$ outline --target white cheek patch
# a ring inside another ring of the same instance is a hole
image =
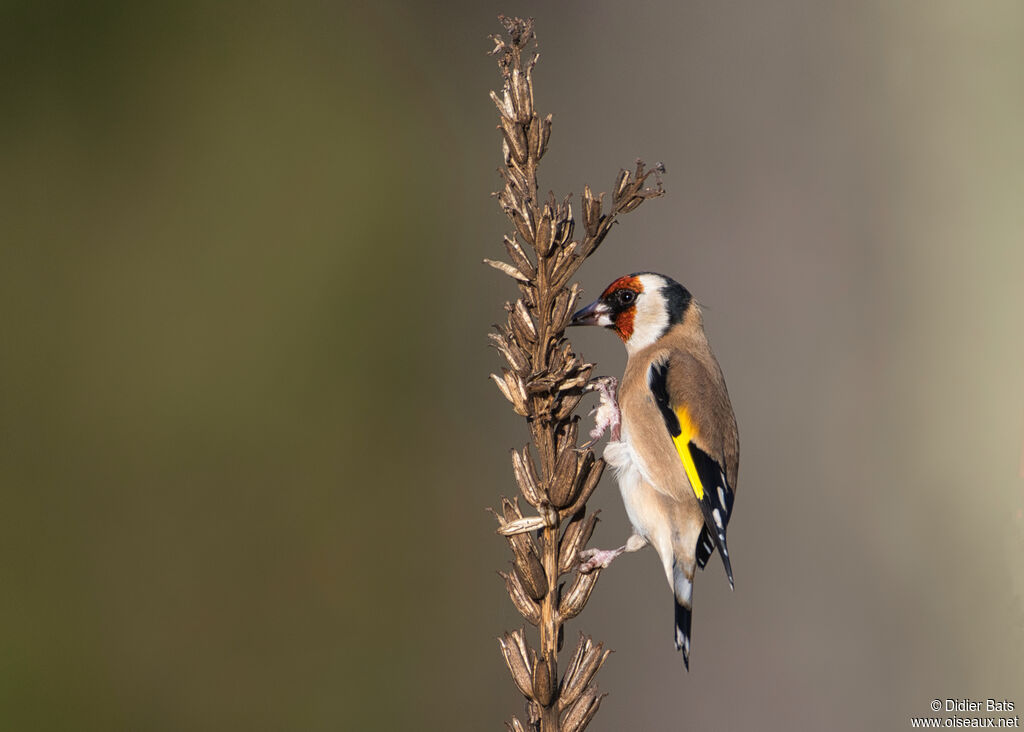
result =
[[[669,316],[667,304],[660,291],[663,281],[656,276],[648,275],[641,275],[639,279],[643,288],[635,306],[632,335],[625,345],[629,354],[640,350],[656,342],[667,330],[669,326]]]
[[[655,312],[638,311],[634,319],[632,336],[626,345],[629,352],[640,350],[654,343],[664,334],[668,327],[668,313],[660,308]]]

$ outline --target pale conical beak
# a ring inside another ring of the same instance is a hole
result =
[[[609,317],[610,309],[606,304],[598,300],[576,312],[573,316],[569,324],[574,326],[595,325],[607,327],[612,324],[611,318]]]

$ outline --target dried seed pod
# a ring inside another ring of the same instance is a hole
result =
[[[536,555],[532,554],[524,555],[517,554],[513,562],[514,571],[521,581],[526,592],[533,600],[538,601],[542,600],[548,589],[548,582],[542,565]],[[582,576],[595,576],[599,573],[595,572],[590,575],[578,575]]]
[[[499,168],[499,172],[505,181],[507,187],[515,197],[517,199],[525,195],[528,189],[529,184],[525,174],[518,166],[514,167],[509,167]]]
[[[556,504],[552,498],[552,503],[559,508],[564,508],[573,504],[579,498],[588,477],[593,469],[594,463],[594,454],[589,450],[581,455],[573,448],[571,452],[575,459],[572,472],[572,483],[565,492],[561,504]]]
[[[581,479],[582,485],[574,502],[570,507],[562,512],[562,515],[572,515],[584,507],[597,487],[606,464],[603,458],[596,460],[586,477]]]
[[[514,266],[521,272],[531,279],[536,276],[536,269],[522,248],[513,237],[505,236],[504,241],[505,248],[512,260]]]
[[[548,364],[548,369],[552,374],[556,375],[559,379],[563,377],[566,372],[564,356],[563,351],[556,349],[551,352]]]
[[[568,706],[571,702],[565,698],[565,690],[568,684],[574,676],[578,668],[581,664],[587,653],[593,645],[592,639],[580,632],[578,642],[572,658],[565,669],[560,687],[559,707],[563,709]]]
[[[573,235],[575,226],[573,217],[571,204],[566,201],[559,209],[556,219],[557,225],[555,239],[555,244],[560,247],[565,246],[571,239]]]
[[[585,186],[583,197],[583,210],[584,222],[587,233],[591,236],[595,236],[597,232],[601,219],[602,203],[601,198],[595,198],[589,186]]]
[[[503,352],[510,367],[518,374],[524,377],[529,373],[532,368],[528,357],[526,353],[514,343],[510,343],[507,349]]]
[[[568,592],[563,596],[559,604],[559,615],[564,620],[571,619],[581,612],[587,602],[600,574],[600,569],[587,574],[577,573],[574,581]]]
[[[502,393],[511,403],[515,412],[521,416],[529,416],[526,388],[522,378],[517,374],[502,367],[503,376],[499,378],[495,373],[490,375]]]
[[[564,391],[576,388],[583,388],[589,383],[592,369],[591,365],[587,364],[581,364],[577,363],[567,364],[568,368],[563,381],[559,388]]]
[[[534,95],[530,89],[525,75],[517,69],[512,69],[511,85],[512,89],[512,100],[515,105],[516,117],[517,122],[528,123],[530,117],[534,116]]]
[[[556,264],[552,271],[551,280],[552,287],[563,287],[568,281],[576,272],[583,261],[583,257],[575,253],[579,243],[573,241],[565,250],[566,254],[564,258]]]
[[[523,517],[522,513],[518,505],[518,498],[511,500],[509,498],[502,496],[502,517],[505,522],[512,522]]]
[[[530,446],[526,445],[523,450],[524,464],[528,472],[529,478],[536,486],[541,486],[542,482],[538,473],[531,453],[530,452]],[[539,492],[543,495],[543,489],[541,488]]]
[[[533,698],[543,706],[547,707],[551,705],[553,699],[557,681],[557,669],[552,655],[546,655],[535,664],[533,670]]]
[[[535,291],[532,284],[521,283],[517,283],[520,289],[524,303],[529,311],[534,311],[536,308],[536,298]]]
[[[587,545],[592,535],[598,520],[597,512],[584,517],[581,513],[578,519],[574,518],[567,527],[561,539],[558,567],[560,575],[571,571],[577,566],[579,555]]]
[[[578,242],[572,242],[567,245],[559,247],[558,251],[556,252],[552,269],[553,273],[557,273],[560,267],[563,267],[567,259],[574,254],[578,246]]]
[[[562,732],[582,732],[596,714],[604,695],[598,693],[595,688],[589,687],[581,696],[565,715],[562,721]]]
[[[536,340],[537,334],[536,327],[528,310],[522,299],[518,299],[514,305],[513,312],[518,321],[520,321],[532,339]]]
[[[579,360],[573,352],[571,343],[567,342],[562,346],[562,352],[565,362],[574,366],[578,363]]]
[[[513,571],[508,573],[498,572],[504,580],[508,594],[516,609],[525,620],[534,626],[538,626],[542,618],[541,608],[528,594],[517,574]]]
[[[518,718],[514,717],[510,721],[504,722],[509,732],[526,732],[526,729]]]
[[[564,420],[568,418],[582,399],[582,393],[575,394],[571,393],[563,393],[561,400],[560,405],[555,413],[556,420]]]
[[[527,394],[523,378],[519,374],[503,368],[504,377],[506,384],[509,388],[514,398],[513,405],[515,412],[521,416],[529,416],[529,410],[527,402]]]
[[[514,554],[514,565],[522,570],[521,574],[524,578],[524,585],[532,596],[531,588],[543,586],[546,593],[546,576],[535,545],[529,531],[515,534],[507,535]],[[539,601],[539,597],[533,597]]]
[[[543,156],[542,141],[542,122],[535,114],[530,120],[526,134],[528,146],[528,152],[530,157],[537,161]]]
[[[571,307],[571,293],[567,290],[561,290],[555,297],[551,306],[550,320],[553,327],[557,330],[564,330],[558,327],[561,323],[566,313]]]
[[[510,341],[507,337],[499,333],[489,333],[488,338],[492,341],[492,345],[501,352],[512,369],[521,375],[526,375],[532,369],[527,354],[514,343]]]
[[[518,498],[513,501],[503,497],[502,502],[502,508],[504,524],[498,531],[508,537],[514,553],[518,556],[526,557],[530,555],[539,562],[539,556],[536,544],[528,532],[545,526],[545,519],[541,516],[524,518],[518,506]],[[515,530],[521,526],[526,530]]]
[[[483,262],[488,265],[496,269],[517,280],[524,282],[529,282],[529,278],[513,266],[504,262],[490,259],[484,257]]]
[[[540,256],[546,256],[550,253],[555,234],[555,226],[553,222],[554,214],[552,209],[549,205],[545,205],[536,229],[535,248]]]
[[[578,663],[572,670],[571,674],[567,671],[564,677],[560,697],[560,703],[567,706],[576,701],[591,682],[611,652],[603,650],[603,644],[594,645],[588,640],[587,646]]]
[[[564,331],[572,315],[579,293],[579,285],[574,283],[572,287],[568,290],[562,290],[556,297],[552,306],[551,319],[553,327],[559,332]]]
[[[515,112],[512,104],[512,100],[507,87],[506,87],[501,98],[495,91],[490,91],[490,96],[502,117],[509,120],[515,120]]]
[[[492,342],[492,346],[503,352],[510,344],[507,336],[499,330],[495,333],[488,333],[487,335],[488,339]]]
[[[527,384],[528,393],[533,394],[544,394],[550,392],[558,384],[558,377],[553,374],[545,374],[533,377]]]
[[[509,325],[510,329],[516,337],[517,342],[525,349],[537,341],[537,333],[536,328],[527,308],[522,299],[517,299],[515,306],[506,306],[509,310]]]
[[[498,640],[507,665],[514,681],[519,690],[528,698],[532,698],[533,667],[527,652],[522,629],[508,633],[504,633]]]
[[[565,429],[557,434],[557,439],[556,446],[559,451],[563,451],[575,448],[577,443],[579,418],[575,416],[565,427]]]
[[[531,516],[504,523],[496,532],[506,537],[510,537],[535,531],[555,525],[557,525],[557,521],[552,521],[543,516]]]
[[[620,213],[628,213],[636,209],[645,199],[641,196],[634,196],[619,208]]]
[[[535,109],[533,93],[532,71],[540,55],[535,54],[528,64],[524,73],[526,92],[526,98],[528,102],[528,108],[532,118],[535,114]]]
[[[497,375],[492,373],[490,377],[495,383],[505,398],[514,405],[515,401],[505,381]]]
[[[536,158],[539,159],[547,150],[550,138],[552,126],[552,115],[548,114],[541,123],[540,146],[540,151]]]
[[[630,179],[628,171],[624,169],[619,171],[619,173],[616,179],[613,196],[613,201],[616,205],[620,201],[626,191],[629,187]]]
[[[521,491],[528,502],[536,507],[545,499],[540,487],[527,446],[521,455],[517,450],[512,450],[514,474]]]
[[[531,207],[527,205],[522,208],[517,208],[512,211],[513,222],[517,230],[524,240],[532,244],[534,240],[534,232],[533,223],[529,211]]]
[[[551,504],[557,508],[563,508],[571,504],[575,496],[577,457],[574,448],[563,449],[559,455],[548,488]]]
[[[576,484],[574,491],[574,495],[578,495],[582,493],[588,482],[591,478],[597,462],[595,455],[592,450],[587,450],[579,455],[575,478]]]
[[[568,390],[585,386],[589,380],[589,373],[583,373],[567,378],[559,387],[560,390]]]
[[[499,204],[504,212],[511,217],[511,212],[515,210],[514,199],[514,195],[509,184],[507,184],[502,190],[497,193],[497,197]]]
[[[534,541],[528,533],[518,533],[507,536],[514,554],[513,567],[528,595],[534,600],[541,600],[547,590],[547,579]],[[503,498],[502,507],[505,522],[515,522],[523,518],[517,504]]]
[[[562,680],[561,687],[562,691],[559,695],[558,704],[563,707],[568,706],[568,702],[565,701],[565,687],[572,678],[590,649],[593,645],[591,639],[581,633],[580,638],[574,651],[572,651],[572,657],[565,667],[565,671],[562,675]]]
[[[521,165],[525,163],[528,155],[527,140],[522,125],[512,121],[502,116],[500,119],[500,127],[514,159]]]

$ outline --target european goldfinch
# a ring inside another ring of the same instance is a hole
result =
[[[737,425],[723,376],[706,338],[700,309],[684,286],[661,274],[639,273],[618,278],[608,286],[597,301],[573,314],[572,325],[599,325],[614,330],[624,342],[628,357],[617,400],[621,415],[621,435],[616,435],[618,418],[604,416],[592,437],[599,438],[602,421],[613,426],[612,439],[603,451],[606,462],[614,468],[633,533],[624,546],[612,551],[590,550],[581,554],[581,572],[607,566],[618,555],[652,544],[661,559],[675,602],[675,643],[689,669],[692,590],[696,565],[703,569],[716,548],[720,553],[731,588],[733,579],[726,538],[737,482],[739,449]],[[601,384],[602,409],[614,404],[614,391]]]

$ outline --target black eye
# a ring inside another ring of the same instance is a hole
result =
[[[619,292],[618,297],[619,301],[624,305],[628,305],[633,303],[636,297],[636,295],[633,291],[629,290],[623,290]]]

